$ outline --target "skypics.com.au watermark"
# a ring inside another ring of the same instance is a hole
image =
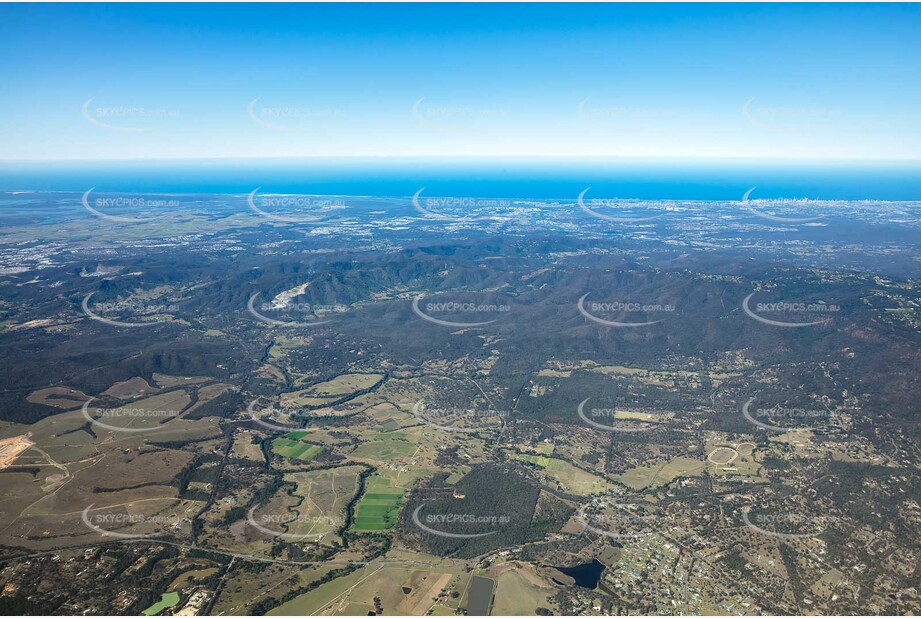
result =
[[[90,414],[89,407],[96,398],[90,398],[81,406],[81,412],[85,419],[97,427],[108,431],[130,433],[152,432],[164,429],[162,422],[177,416],[181,410],[168,410],[150,409],[139,407],[122,406],[113,408],[94,408],[94,414]],[[131,422],[157,421],[148,426],[136,427],[129,426]],[[109,421],[118,420],[128,421],[129,425],[113,425]]]
[[[108,130],[122,132],[146,132],[151,131],[165,124],[165,120],[175,119],[180,115],[178,111],[161,108],[151,108],[139,106],[107,106],[93,105],[94,97],[85,101],[81,109],[82,116],[88,123]]]
[[[457,512],[441,513],[430,513],[420,517],[420,513],[426,505],[420,505],[412,512],[411,521],[422,531],[439,537],[455,539],[469,539],[490,536],[499,532],[503,526],[507,526],[511,521],[511,517],[506,515],[487,515]],[[497,529],[482,532],[462,532],[458,531],[470,526],[474,526],[478,528],[488,527]]]
[[[468,209],[490,207],[507,207],[511,205],[511,201],[507,199],[497,198],[448,197],[427,197],[424,201],[425,205],[436,208],[466,208]]]
[[[829,125],[830,121],[839,119],[842,115],[840,110],[827,108],[809,108],[784,106],[768,107],[754,105],[756,97],[752,97],[742,105],[742,115],[745,120],[758,128],[773,132],[790,133],[806,131],[824,125]]]
[[[606,503],[602,501],[601,504],[590,504],[580,510],[576,516],[577,520],[584,529],[594,534],[622,541],[641,538],[655,533],[660,529],[673,527],[674,523],[665,513],[649,513],[645,505]]]
[[[148,207],[152,208],[165,207],[177,207],[180,201],[173,199],[169,200],[161,199],[152,199],[144,197],[116,197],[114,198],[94,198],[94,205],[98,207],[109,208],[139,208]]]
[[[263,533],[273,537],[291,541],[301,541],[309,539],[319,539],[328,534],[329,530],[345,525],[342,518],[322,515],[278,514],[261,514],[257,516],[254,514],[255,506],[247,512],[247,522],[253,527]],[[306,527],[306,532],[300,533],[287,531],[294,527]],[[327,528],[327,532],[318,533],[312,532],[318,526]],[[287,528],[283,530],[278,527]]]
[[[431,427],[450,432],[475,433],[487,429],[493,429],[497,428],[494,423],[482,422],[492,419],[497,419],[502,423],[511,416],[511,411],[505,410],[465,408],[454,407],[440,408],[436,407],[430,408],[424,405],[424,401],[420,400],[412,407],[412,413],[421,422]],[[463,423],[463,426],[448,425],[443,423],[452,421]],[[476,425],[471,427],[466,425]]]
[[[156,410],[150,410],[142,408],[122,407],[116,408],[96,408],[96,418],[169,418],[176,415],[176,411]]]
[[[466,302],[446,301],[448,302],[427,302],[424,306],[426,311],[431,312],[468,313],[501,312],[507,312],[511,310],[511,305],[495,304],[489,304]]]
[[[129,313],[137,315],[145,314],[168,313],[174,312],[178,310],[178,305],[169,305],[157,303],[153,304],[135,300],[125,300],[121,301],[112,301],[96,302],[92,304],[94,312],[111,313]]]
[[[298,195],[284,195],[278,196],[266,195],[260,197],[260,205],[273,208],[326,208],[335,207],[339,208],[347,206],[345,202],[342,198],[321,197]]]
[[[81,520],[84,526],[105,537],[120,539],[143,539],[163,536],[169,532],[181,530],[183,526],[191,523],[189,518],[176,515],[156,515],[134,514],[123,512],[105,512],[100,510],[94,511],[94,505],[90,505],[81,512]],[[136,533],[119,532],[118,529],[131,528],[133,527],[154,528],[154,532]],[[172,497],[166,500],[177,500]]]
[[[412,115],[422,125],[436,130],[450,132],[469,132],[477,130],[477,127],[484,127],[484,122],[511,117],[511,111],[506,109],[473,107],[469,106],[434,106],[424,105],[426,96],[416,100],[412,107]]]
[[[590,301],[587,305],[588,310],[592,312],[675,312],[675,305],[671,304],[643,304],[634,302],[614,301],[607,302],[597,301]]]
[[[664,303],[643,303],[617,300],[613,301],[585,301],[591,293],[586,293],[577,301],[577,307],[580,313],[589,320],[604,326],[619,328],[625,328],[649,326],[661,322],[664,318],[650,321],[632,320],[612,320],[599,317],[596,313],[616,313],[622,315],[633,313],[646,315],[650,313],[673,313],[677,310],[674,304]]]
[[[258,187],[247,195],[247,206],[258,215],[269,220],[286,223],[303,224],[315,224],[325,221],[330,211],[341,209],[349,207],[342,197],[299,195],[286,194],[280,195],[256,195],[262,187]],[[288,214],[273,212],[273,210],[288,211]]]
[[[449,320],[435,317],[431,314],[440,314],[452,315],[460,314],[474,316],[504,314],[511,312],[511,305],[496,303],[483,303],[453,300],[435,301],[428,301],[423,306],[422,301],[425,295],[419,295],[412,302],[413,313],[424,320],[442,326],[453,328],[475,327],[483,326],[494,322],[500,318],[483,321],[465,321]]]
[[[81,203],[87,211],[99,218],[119,223],[143,223],[153,221],[157,218],[149,214],[143,217],[129,216],[122,214],[117,215],[107,211],[119,210],[124,211],[136,211],[140,210],[147,214],[156,209],[170,208],[175,210],[181,205],[178,199],[165,199],[161,197],[154,198],[135,194],[112,197],[90,197],[95,187],[86,190],[81,199]]]
[[[451,524],[455,523],[466,524],[476,524],[501,525],[509,523],[512,519],[508,516],[482,515],[478,515],[467,513],[450,513],[446,514],[427,514],[424,518],[425,523],[430,524]]]
[[[296,328],[301,327],[315,327],[330,322],[327,318],[333,315],[345,313],[349,310],[348,306],[339,303],[327,304],[296,303],[284,302],[260,303],[257,309],[256,300],[260,295],[260,291],[251,295],[247,304],[247,310],[255,319],[274,327]],[[288,315],[296,314],[316,318],[311,320],[282,320],[265,315],[268,311],[283,311]],[[319,319],[321,315],[325,319]]]
[[[769,513],[761,512],[752,513],[750,508],[742,508],[742,518],[745,525],[763,535],[781,539],[795,539],[815,537],[821,535],[827,528],[821,519],[787,511]]]
[[[337,108],[321,108],[297,106],[273,106],[257,105],[261,97],[258,97],[249,102],[246,109],[248,117],[254,124],[274,130],[285,132],[301,132],[315,130],[322,127],[331,120],[346,118],[347,114],[344,110]]]
[[[488,219],[488,217],[477,216],[473,214],[483,209],[506,208],[511,207],[511,200],[503,198],[442,197],[430,197],[422,198],[421,194],[427,188],[422,186],[412,197],[412,204],[415,210],[421,214],[424,218],[447,222],[453,222],[466,223]],[[458,215],[452,215],[437,211],[444,209],[465,211],[470,214]]]
[[[742,308],[747,316],[761,323],[782,328],[799,328],[830,323],[834,315],[841,311],[841,307],[836,304],[830,304],[823,302],[790,302],[786,301],[764,302],[757,302],[752,307],[752,299],[759,292],[752,292],[743,299]],[[797,318],[790,320],[781,320],[780,317]],[[765,317],[769,314],[773,317]],[[810,319],[818,317],[821,319]]]
[[[112,326],[133,328],[151,326],[161,322],[155,321],[138,322],[121,320],[106,315],[117,314],[117,318],[128,314],[135,317],[161,315],[175,313],[179,308],[175,305],[168,305],[135,300],[99,302],[95,303],[90,308],[90,300],[96,292],[91,292],[84,297],[81,303],[81,308],[85,315],[91,319]]]
[[[635,217],[615,216],[602,213],[593,209],[597,207],[613,209],[624,211],[625,201],[621,199],[601,198],[589,200],[588,206],[585,201],[585,196],[591,187],[587,187],[577,196],[577,206],[585,213],[593,217],[610,222],[624,224],[643,223],[657,219],[663,216],[666,213],[659,213],[654,215],[639,217]]]
[[[785,407],[780,405],[769,407],[751,407],[757,398],[751,396],[742,407],[742,414],[744,418],[754,425],[764,429],[777,432],[810,431],[817,429],[816,425],[825,424],[835,419],[837,415],[831,410],[810,409],[797,407]]]
[[[348,311],[348,306],[341,304],[321,304],[299,303],[288,303],[281,307],[271,303],[262,303],[259,307],[260,311],[276,311],[282,309],[287,312],[307,314],[336,313],[343,313]]]
[[[612,432],[638,433],[655,429],[656,425],[652,419],[647,420],[640,416],[628,416],[614,408],[590,408],[586,409],[586,405],[592,398],[586,398],[577,406],[577,414],[583,423],[595,429]],[[624,425],[628,421],[634,423],[647,423],[638,427]],[[615,421],[620,421],[622,425],[614,425]]]
[[[170,525],[183,521],[174,516],[150,516],[122,513],[98,513],[91,516],[91,521],[97,524],[131,525],[145,523],[149,523]]]

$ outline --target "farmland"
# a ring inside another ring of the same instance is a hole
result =
[[[310,434],[306,431],[292,431],[279,438],[275,438],[272,443],[272,452],[278,455],[290,459],[295,459],[304,462],[309,462],[323,451],[323,447],[319,445],[309,443],[303,440]]]
[[[389,482],[384,478],[372,476],[368,479],[364,493],[356,509],[356,517],[352,528],[357,532],[383,531],[391,528],[395,525],[397,513],[404,493],[402,489],[391,487]]]

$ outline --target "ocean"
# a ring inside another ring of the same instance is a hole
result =
[[[240,194],[261,188],[261,192],[321,195],[383,196],[410,196],[424,187],[426,195],[561,200],[573,200],[582,190],[591,187],[591,198],[631,198],[647,200],[740,200],[745,192],[756,186],[750,198],[806,198],[826,200],[875,200],[912,201],[921,199],[921,163],[907,162],[778,163],[774,162],[654,162],[601,159],[583,160],[415,159],[355,159],[216,160],[109,162],[0,163],[0,191],[54,191],[81,192],[93,187],[102,192],[185,194]]]

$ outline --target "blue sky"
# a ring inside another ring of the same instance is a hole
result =
[[[921,160],[921,8],[917,5],[598,5],[163,5],[6,5],[0,5],[0,78],[5,87],[0,102],[0,160],[143,159],[380,156],[458,156],[557,157],[838,159]]]

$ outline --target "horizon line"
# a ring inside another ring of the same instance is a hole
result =
[[[575,161],[581,160],[656,163],[713,163],[728,164],[751,163],[774,163],[797,164],[806,163],[853,164],[862,163],[921,164],[921,158],[863,158],[841,157],[828,158],[800,157],[672,156],[578,155],[452,155],[448,154],[440,155],[417,154],[405,155],[338,155],[251,156],[151,157],[36,159],[0,159],[0,164],[129,163],[228,162],[279,162],[307,160],[313,161],[322,160],[350,161],[364,160],[383,161],[436,160],[485,161],[492,160],[536,162]]]

